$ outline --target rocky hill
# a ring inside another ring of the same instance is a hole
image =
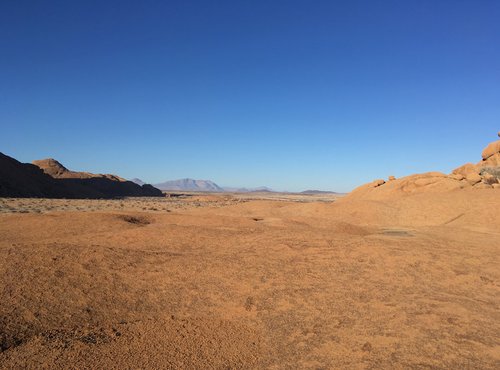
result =
[[[53,159],[35,161],[31,164],[22,163],[0,152],[0,197],[34,197],[57,198],[108,198],[128,196],[163,196],[162,192],[150,185],[141,186],[114,175],[104,175],[70,171],[57,161]]]
[[[105,178],[114,181],[126,182],[127,180],[118,176],[110,174],[95,174],[87,172],[78,172],[69,170],[59,162],[52,158],[47,158],[49,159],[36,160],[31,163],[37,166],[41,169],[47,174],[55,178],[76,178],[80,179],[101,178]]]
[[[500,139],[489,144],[482,152],[482,160],[475,164],[469,163],[463,165],[453,170],[451,174],[445,174],[438,172],[431,172],[403,177],[398,179],[391,176],[387,180],[379,179],[367,184],[361,186],[353,190],[346,198],[347,199],[385,200],[400,195],[402,196],[417,193],[423,193],[432,192],[437,193],[463,189],[463,190],[474,189],[500,189]]]
[[[23,197],[74,198],[76,194],[62,183],[57,181],[49,175],[45,174],[40,168],[32,164],[22,163],[0,152],[0,197]]]

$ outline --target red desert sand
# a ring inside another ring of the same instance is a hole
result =
[[[14,206],[0,216],[0,368],[155,369],[291,369],[500,369],[500,191],[497,187],[500,145],[489,145],[480,163],[463,166],[450,175],[432,173],[369,183],[336,202],[304,202],[250,199],[230,202],[227,195],[212,195],[206,204],[201,197],[196,207],[139,211],[126,206],[135,199],[124,200],[123,209],[75,209],[17,213]]]

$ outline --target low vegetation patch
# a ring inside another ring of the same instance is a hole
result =
[[[136,225],[147,225],[151,223],[151,222],[148,218],[141,216],[122,215],[119,218],[128,223]]]

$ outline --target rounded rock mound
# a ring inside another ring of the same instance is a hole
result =
[[[463,165],[455,169],[452,173],[448,175],[438,172],[431,172],[412,175],[396,179],[392,176],[389,177],[389,181],[381,180],[377,180],[354,189],[345,199],[353,199],[381,200],[418,193],[436,193],[445,192],[462,189],[500,189],[500,140],[489,144],[482,152],[482,159],[478,164],[468,163]]]

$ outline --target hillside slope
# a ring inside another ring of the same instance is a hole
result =
[[[129,196],[163,196],[162,192],[150,185],[140,186],[132,182],[124,180],[114,175],[96,175],[84,172],[74,172],[67,169],[60,163],[52,159],[48,160],[36,161],[32,164],[22,163],[0,152],[0,197],[33,197],[56,198],[107,198]]]

